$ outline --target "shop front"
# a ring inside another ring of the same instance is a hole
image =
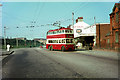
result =
[[[93,25],[91,26],[84,22],[83,21],[83,17],[78,17],[77,21],[76,19],[76,25],[75,23],[73,28],[74,32],[74,38],[76,46],[82,48],[86,48],[87,49],[93,47],[96,43],[96,25]]]

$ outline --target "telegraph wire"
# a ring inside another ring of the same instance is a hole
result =
[[[81,3],[76,7],[74,7],[76,8],[71,10],[64,16],[62,17],[67,18],[68,16],[68,14],[69,16],[71,12],[72,12],[76,13],[75,12],[81,5],[83,8],[82,4],[83,6],[83,3]]]
[[[38,22],[38,18],[39,18],[42,12],[42,10],[45,5],[45,4],[44,2],[41,6],[41,8],[39,5],[38,14],[38,15],[36,19],[36,22]]]

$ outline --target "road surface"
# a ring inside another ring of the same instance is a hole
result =
[[[103,57],[98,57],[87,55],[81,54],[80,52],[72,51],[68,51],[64,52],[60,51],[51,51],[41,48],[24,48],[26,49],[21,49],[15,50],[14,54],[11,55],[4,59],[2,64],[3,64],[2,68],[3,72],[1,73],[3,73],[2,77],[5,78],[118,78],[118,60],[105,58]]]

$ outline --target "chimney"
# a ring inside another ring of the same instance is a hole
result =
[[[78,22],[82,22],[83,21],[83,17],[78,17],[76,20],[76,24]]]
[[[0,4],[1,7],[3,5],[1,4]]]

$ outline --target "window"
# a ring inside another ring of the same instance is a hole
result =
[[[48,43],[58,43],[58,40],[48,40]]]
[[[48,43],[52,43],[52,40],[48,40]]]
[[[65,33],[73,33],[73,30],[65,30]]]
[[[61,30],[59,30],[59,33],[61,33]]]
[[[54,30],[53,33],[54,34],[55,34]]]
[[[62,43],[65,43],[65,39],[64,40],[63,38]]]
[[[57,35],[59,32],[60,31],[57,31]]]
[[[58,39],[57,41],[56,39],[54,43],[58,43]]]
[[[66,43],[73,43],[73,39],[66,39]]]
[[[58,40],[56,40],[56,43],[58,43]]]
[[[117,32],[115,32],[115,42],[118,43],[119,39],[118,41],[119,35],[119,33]]]
[[[110,41],[109,40],[108,38],[107,41],[108,45]]]
[[[70,33],[72,33],[72,30],[70,30]]]
[[[62,43],[62,40],[59,40],[59,43]]]
[[[71,43],[73,43],[73,39],[71,39]]]
[[[65,33],[69,33],[69,30],[65,30]]]
[[[53,40],[52,43],[55,43],[55,40]]]
[[[62,33],[64,33],[64,30],[62,30]]]
[[[65,30],[65,33],[67,33],[67,30]]]
[[[70,33],[70,30],[68,30],[68,33]]]
[[[57,34],[57,31],[54,31],[54,34]]]
[[[51,35],[53,32],[50,32]]]

